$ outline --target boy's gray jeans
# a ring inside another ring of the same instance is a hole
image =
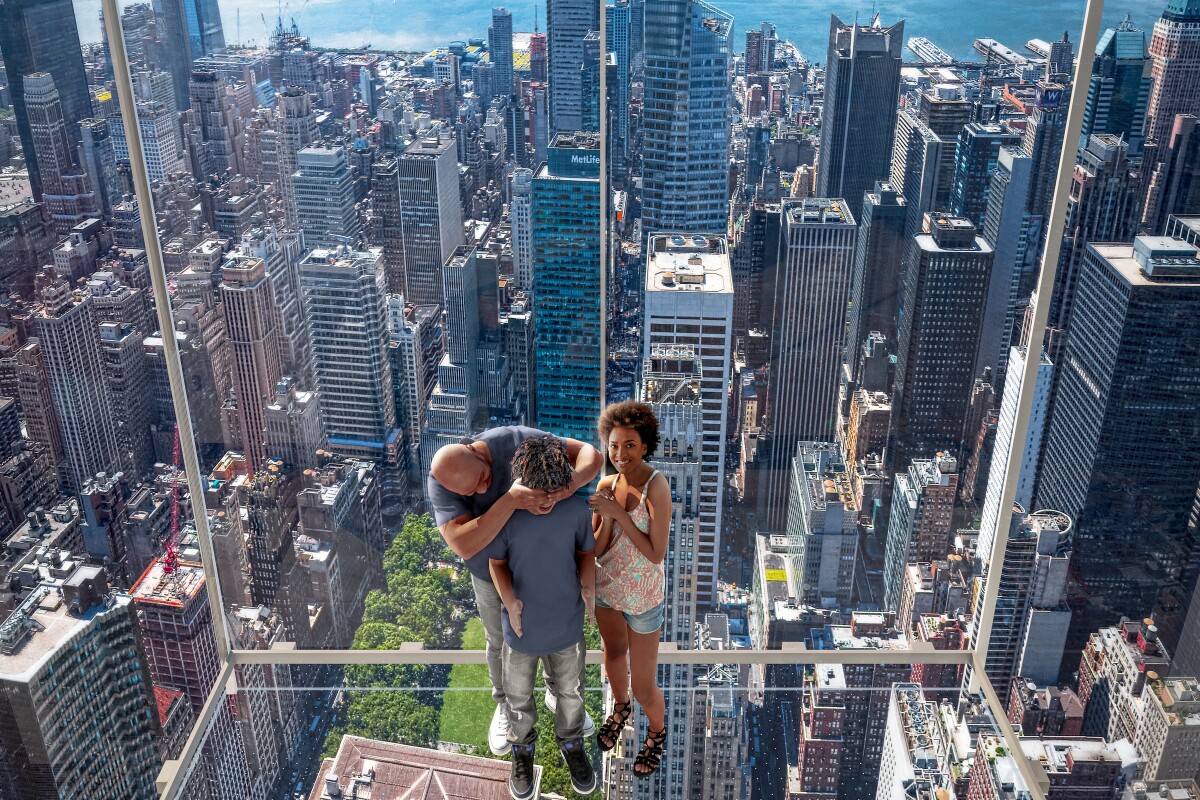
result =
[[[582,689],[586,650],[582,638],[574,646],[546,655],[532,655],[513,650],[506,642],[503,647],[504,692],[509,708],[509,741],[515,744],[531,745],[536,743],[537,735],[535,728],[538,716],[534,690],[538,662],[542,663],[546,684],[556,686],[555,734],[559,743],[583,737],[585,713]]]
[[[489,679],[492,685],[492,698],[498,704],[505,703],[503,656],[502,651],[504,643],[501,616],[502,602],[494,585],[489,581],[484,581],[472,574],[472,584],[475,592],[478,613],[485,631],[487,663]],[[556,695],[555,684],[550,676],[544,676],[547,690]]]

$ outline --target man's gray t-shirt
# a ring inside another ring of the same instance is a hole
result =
[[[525,426],[505,426],[490,429],[473,438],[467,437],[460,440],[460,444],[470,444],[475,441],[482,441],[487,445],[491,456],[492,481],[486,492],[465,496],[450,491],[437,482],[431,474],[427,478],[426,492],[433,510],[435,524],[439,527],[468,513],[473,519],[485,514],[512,485],[511,462],[517,448],[527,439],[550,435],[543,431]],[[468,570],[477,577],[487,582],[491,582],[486,554],[482,551],[465,561]]]
[[[507,561],[512,578],[514,594],[523,604],[522,616],[523,636],[517,637],[511,627],[507,609],[501,612],[505,640],[514,651],[536,655],[548,655],[575,645],[582,636],[584,611],[575,553],[592,551],[595,546],[590,509],[584,497],[572,496],[557,503],[549,514],[538,515],[518,510],[485,551],[488,558]]]

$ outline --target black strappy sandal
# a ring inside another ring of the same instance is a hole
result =
[[[634,772],[637,777],[644,778],[651,776],[659,767],[666,738],[666,731],[665,726],[657,732],[653,731],[649,732],[643,745],[634,763]],[[639,771],[639,767],[646,767],[646,771]]]
[[[615,748],[632,712],[632,700],[621,703],[614,703],[613,711],[606,720],[604,724],[597,733],[597,742],[600,752],[607,752]]]

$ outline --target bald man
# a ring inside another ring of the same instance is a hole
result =
[[[577,440],[559,437],[574,468],[570,486],[553,492],[534,490],[513,482],[510,463],[517,448],[527,439],[549,435],[542,431],[520,425],[492,428],[473,438],[468,437],[439,449],[433,459],[426,489],[437,526],[450,549],[463,558],[470,573],[487,642],[488,672],[497,706],[488,733],[489,749],[498,756],[509,752],[507,703],[503,691],[502,647],[504,643],[501,616],[502,601],[492,582],[486,550],[517,509],[537,514],[547,513],[559,501],[591,483],[601,469],[603,457],[595,447]],[[585,726],[585,736],[594,731],[594,722],[588,716]],[[553,687],[548,685],[547,704],[554,707]]]

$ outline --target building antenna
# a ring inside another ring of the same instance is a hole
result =
[[[538,25],[538,7],[536,3],[534,3],[534,32],[535,34],[539,32]]]

